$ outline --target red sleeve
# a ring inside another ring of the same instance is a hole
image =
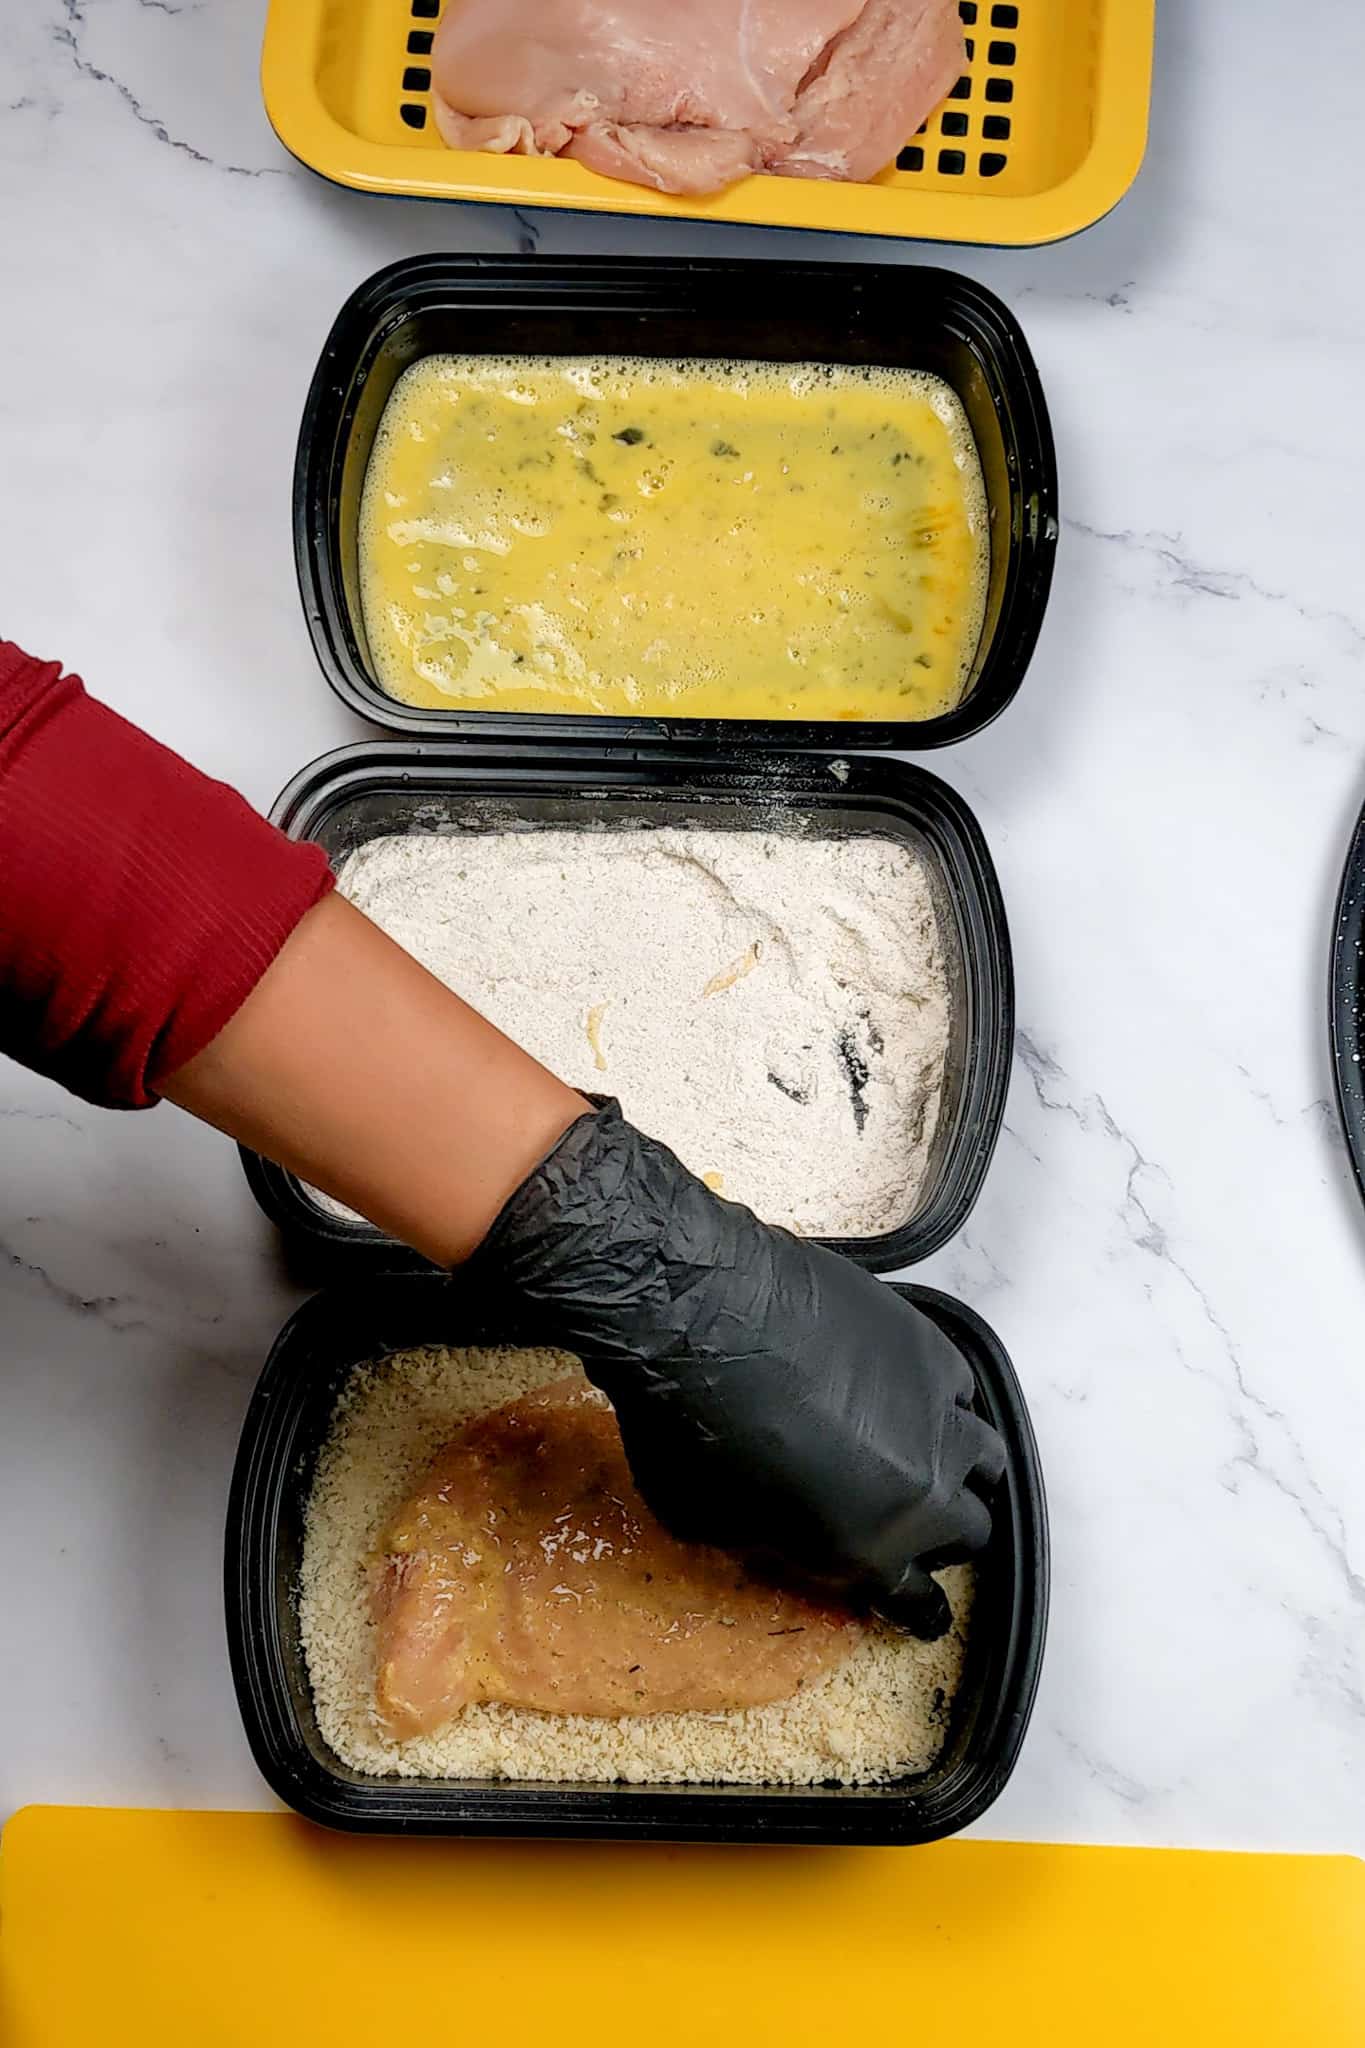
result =
[[[140,1108],[155,1101],[159,1084],[208,1044],[244,1001],[306,911],[327,893],[332,879],[322,849],[290,841],[229,788],[210,779],[85,693],[81,681],[0,641],[0,1050],[97,1104]]]

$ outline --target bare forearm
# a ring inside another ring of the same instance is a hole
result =
[[[248,999],[214,1040],[162,1085],[165,1096],[358,1210],[386,1231],[442,1264],[457,1264],[477,1247],[504,1203],[588,1105],[447,989],[352,906],[333,896],[309,911]]]

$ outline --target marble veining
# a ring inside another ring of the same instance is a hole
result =
[[[330,699],[308,652],[290,561],[289,480],[299,413],[320,343],[347,292],[393,257],[448,248],[945,262],[986,282],[1017,309],[1042,370],[1058,440],[1063,526],[1054,594],[1036,658],[1015,706],[992,730],[927,762],[974,806],[998,863],[1014,936],[1020,1021],[1005,1127],[981,1200],[963,1231],[916,1275],[980,1308],[1007,1344],[1027,1389],[1049,1480],[1055,1577],[1050,1647],[1035,1721],[1015,1779],[984,1825],[994,1835],[1365,1851],[1365,1222],[1335,1125],[1325,991],[1336,881],[1365,788],[1365,611],[1359,567],[1360,367],[1365,315],[1355,163],[1365,18],[1328,0],[1216,0],[1162,9],[1150,152],[1136,191],[1105,223],[1042,251],[940,250],[375,199],[329,188],[286,158],[264,120],[257,78],[263,7],[192,0],[31,0],[0,29],[0,198],[8,269],[0,380],[0,630],[68,662],[115,705],[265,804],[303,762],[365,731]],[[29,1799],[252,1806],[267,1800],[241,1736],[222,1643],[219,1545],[240,1416],[275,1332],[304,1293],[246,1192],[232,1148],[168,1110],[111,1117],[0,1065],[0,1628],[18,1679],[0,1695],[0,1818]]]

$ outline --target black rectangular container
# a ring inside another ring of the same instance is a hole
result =
[[[925,771],[882,756],[763,755],[742,766],[674,749],[579,748],[551,753],[544,745],[490,753],[463,743],[378,742],[344,748],[314,763],[285,788],[271,815],[292,836],[320,843],[337,866],[353,849],[383,834],[567,826],[606,829],[670,824],[770,831],[784,824],[830,836],[877,835],[909,844],[935,876],[939,916],[954,966],[947,1086],[930,1165],[915,1214],[896,1230],[872,1238],[831,1240],[832,1246],[875,1272],[895,1271],[919,1262],[957,1233],[975,1202],[999,1133],[1008,1079],[1013,1030],[1013,983],[1005,914],[991,859],[971,811],[946,785]],[[250,1184],[265,1211],[288,1235],[306,1242],[340,1272],[357,1271],[359,1259],[388,1270],[422,1270],[426,1263],[365,1223],[349,1223],[326,1212],[290,1174],[250,1154],[243,1155]]]
[[[311,1820],[349,1831],[745,1843],[912,1844],[956,1833],[983,1814],[1007,1784],[1034,1702],[1045,1630],[1048,1589],[1046,1514],[1036,1448],[1017,1380],[998,1339],[973,1313],[939,1293],[905,1286],[896,1290],[934,1318],[965,1351],[977,1375],[979,1408],[1005,1438],[1007,1457],[990,1546],[979,1563],[967,1663],[941,1758],[927,1774],[873,1788],[684,1786],[369,1778],[340,1763],[319,1732],[299,1634],[296,1601],[306,1503],[336,1397],[356,1364],[412,1345],[515,1342],[504,1313],[460,1283],[436,1276],[390,1276],[359,1290],[323,1293],[300,1308],[277,1340],[249,1406],[232,1481],[227,1522],[225,1592],[231,1667],[247,1735],[259,1769],[278,1797]]]
[[[922,749],[955,741],[984,727],[1010,702],[1022,680],[1044,615],[1058,531],[1055,458],[1040,380],[1018,324],[999,299],[971,280],[928,267],[444,255],[407,259],[376,274],[347,300],[327,340],[308,395],[298,446],[294,490],[295,554],[304,607],[319,662],[335,692],[363,717],[406,734],[571,744],[696,743],[728,748]],[[607,354],[905,367],[935,373],[962,399],[981,457],[989,505],[991,568],[983,633],[963,701],[948,714],[927,720],[873,723],[643,719],[422,709],[401,704],[378,687],[366,644],[359,595],[357,537],[364,472],[383,409],[398,377],[415,359],[438,352],[499,354]]]

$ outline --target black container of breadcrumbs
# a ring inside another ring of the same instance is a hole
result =
[[[886,755],[943,746],[983,729],[1018,693],[1043,619],[1058,531],[1055,461],[1042,386],[1017,322],[975,282],[927,267],[448,256],[410,259],[378,273],[346,302],[326,342],[305,405],[294,479],[294,545],[302,602],[320,668],[339,698],[386,734],[313,763],[284,790],[273,815],[284,830],[323,845],[334,862],[388,833],[670,826],[882,836],[914,850],[930,874],[951,968],[951,1023],[944,1102],[926,1175],[908,1221],[878,1237],[824,1241],[878,1273],[910,1268],[956,1235],[973,1209],[1000,1129],[1013,1039],[1013,986],[1007,923],[990,855],[970,808],[937,778]],[[991,556],[983,626],[960,703],[940,717],[892,722],[645,718],[416,709],[381,689],[363,631],[358,543],[364,473],[387,400],[403,371],[426,354],[603,355],[907,368],[942,377],[960,398],[981,460]],[[349,1767],[325,1742],[312,1699],[297,1604],[307,1502],[338,1397],[360,1366],[410,1347],[516,1343],[512,1316],[362,1224],[336,1216],[278,1168],[243,1155],[260,1205],[330,1283],[281,1332],[250,1403],[233,1476],[226,1541],[226,1611],[233,1678],[250,1746],[264,1777],[283,1801],[316,1822],[357,1832],[744,1843],[915,1844],[956,1833],[986,1813],[1012,1774],[1034,1702],[1045,1636],[1049,1565],[1043,1482],[1023,1396],[999,1339],[969,1308],[923,1287],[897,1288],[961,1345],[976,1374],[980,1410],[1002,1434],[1008,1454],[989,1547],[977,1565],[963,1679],[950,1703],[938,1761],[915,1776],[869,1786],[590,1783],[374,1778]]]
[[[231,1487],[226,1537],[225,1597],[231,1666],[247,1737],[263,1776],[280,1799],[311,1820],[351,1832],[725,1843],[921,1844],[958,1832],[987,1811],[1011,1776],[1029,1719],[1039,1675],[1049,1594],[1046,1514],[1036,1447],[1017,1379],[999,1340],[973,1312],[935,1291],[907,1286],[896,1290],[937,1321],[968,1357],[976,1376],[979,1409],[1004,1437],[1008,1464],[993,1506],[993,1535],[977,1566],[966,1662],[937,1762],[918,1776],[870,1786],[574,1783],[372,1777],[344,1765],[320,1732],[302,1644],[297,1599],[307,1501],[337,1399],[355,1367],[411,1347],[516,1342],[507,1314],[455,1279],[397,1274],[315,1297],[296,1314],[278,1338],[248,1409]]]

